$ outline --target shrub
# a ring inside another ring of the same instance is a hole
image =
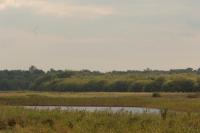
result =
[[[192,94],[188,94],[187,97],[190,98],[200,98],[200,93],[196,93]]]
[[[161,97],[161,94],[156,92],[152,94],[152,97]]]

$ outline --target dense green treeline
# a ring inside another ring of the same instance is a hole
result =
[[[164,71],[154,70],[147,69],[143,71],[115,71],[111,72],[103,73],[97,71],[81,70],[83,71],[56,70],[52,69],[46,72],[35,67],[31,66],[28,70],[24,71],[20,70],[10,70],[12,71],[4,70],[0,71],[0,90],[4,91],[15,90],[22,90],[45,91],[61,91],[84,92],[88,92],[92,91],[97,92],[103,92],[101,91],[108,92],[154,92],[158,91],[167,92],[195,92],[200,91],[200,70],[193,70],[192,68],[182,69],[177,69],[168,71]]]

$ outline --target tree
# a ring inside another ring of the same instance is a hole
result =
[[[195,89],[195,85],[194,81],[190,79],[178,78],[173,80],[169,82],[167,82],[164,86],[164,91],[173,92],[193,92]]]
[[[39,69],[36,67],[32,65],[29,69],[29,72],[32,74],[44,74],[44,71]]]

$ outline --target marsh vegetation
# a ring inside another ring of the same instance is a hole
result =
[[[161,109],[166,108],[170,110],[186,112],[200,112],[200,97],[196,97],[197,93],[158,93],[162,96],[160,97],[152,97],[153,93],[116,93],[112,92],[108,93],[74,93],[54,92],[1,92],[0,95],[0,103],[1,105],[24,106],[106,106],[110,107],[112,106],[117,107],[115,106],[122,107],[143,107],[156,108]]]
[[[26,132],[35,133],[35,132],[42,133],[67,133],[125,133],[167,133],[200,133],[200,98],[194,93],[159,93],[162,97],[153,97],[154,93],[113,93],[115,92],[107,93],[75,93],[53,92],[0,92],[0,132],[28,133]],[[58,107],[62,105],[67,106],[71,105],[74,106],[120,106],[124,107],[128,106],[133,107],[151,107],[160,109],[160,112],[156,113],[132,113],[120,111],[119,112],[101,111],[90,112],[77,110],[62,110],[58,109],[50,110],[42,110],[26,109],[22,107],[26,105],[43,106],[50,106],[54,105]]]
[[[133,133],[131,132],[138,133],[200,133],[200,113],[169,113],[165,115],[164,114],[160,115],[152,114],[133,114],[125,112],[119,112],[115,113],[109,112],[103,111],[105,112],[92,112],[94,113],[83,111],[62,111],[58,110],[48,111],[38,111],[25,109],[21,108],[0,106],[0,131],[3,132],[28,133],[26,132],[36,133],[34,132],[43,133],[52,133],[56,132],[63,133],[69,132],[70,133],[123,133],[125,132],[128,133]]]

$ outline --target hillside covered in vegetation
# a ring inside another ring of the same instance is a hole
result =
[[[182,69],[178,69],[166,71],[155,70],[147,69],[143,71],[115,71],[103,73],[102,72],[85,70],[80,71],[62,70],[56,70],[52,69],[46,72],[35,67],[31,66],[28,70],[4,70],[0,71],[0,91],[19,90],[44,91],[58,91],[81,92],[195,92],[200,91],[200,70],[193,70],[192,68]]]

